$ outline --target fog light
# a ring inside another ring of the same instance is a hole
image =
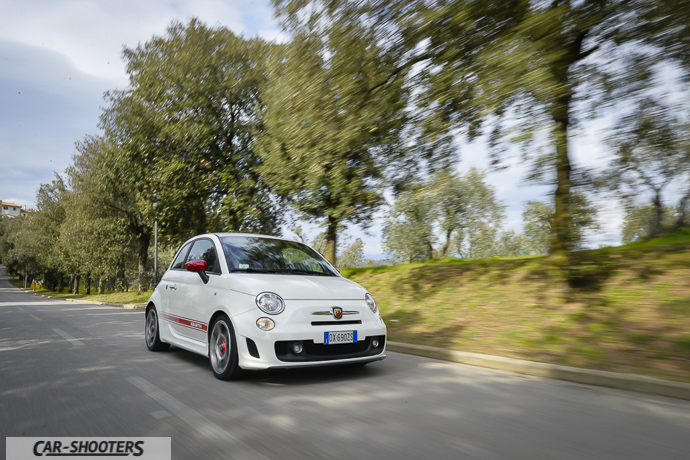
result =
[[[297,342],[292,345],[292,349],[293,353],[298,354],[300,354],[303,350],[303,346],[302,344]]]
[[[373,339],[372,341],[372,345],[374,348],[378,348],[379,344],[379,340],[377,339]]]
[[[275,322],[269,318],[263,317],[258,319],[256,323],[258,328],[265,331],[269,331],[275,328]]]

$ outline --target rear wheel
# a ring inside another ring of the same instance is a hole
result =
[[[151,351],[163,351],[169,348],[170,344],[162,342],[160,339],[159,330],[159,324],[157,312],[153,305],[147,312],[146,316],[145,333],[145,339],[147,347]]]
[[[237,351],[234,331],[230,322],[226,315],[220,315],[214,322],[211,328],[211,334],[209,340],[209,353],[212,369],[215,377],[221,380],[229,380],[237,378],[241,375],[241,370],[238,364],[238,351]]]

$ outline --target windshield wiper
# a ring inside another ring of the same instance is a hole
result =
[[[335,275],[324,272],[319,272],[307,270],[286,270],[285,273],[290,274],[300,274],[307,275],[326,276],[335,276]]]

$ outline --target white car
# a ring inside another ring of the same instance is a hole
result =
[[[214,375],[223,380],[235,378],[244,370],[252,370],[336,364],[363,364],[385,358],[386,328],[372,296],[360,285],[344,278],[317,252],[304,244],[281,238],[258,235],[225,233],[200,235],[188,240],[180,249],[149,300],[146,310],[145,341],[150,351],[166,350],[170,344],[209,357]]]

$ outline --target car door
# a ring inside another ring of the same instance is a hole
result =
[[[184,263],[194,260],[204,260],[207,264],[208,283],[204,283],[198,272],[183,270],[175,274],[175,280],[176,288],[171,296],[170,309],[170,314],[173,319],[173,328],[176,334],[192,340],[205,343],[208,326],[208,313],[215,287],[219,280],[220,267],[214,242],[210,239],[201,238],[194,241],[185,259]]]
[[[185,261],[191,247],[193,243],[186,243],[178,252],[175,258],[169,268],[164,274],[156,289],[160,292],[160,304],[158,307],[160,319],[166,322],[168,329],[164,335],[167,335],[176,331],[175,326],[175,319],[171,314],[171,303],[175,302],[177,297],[177,288],[182,273],[186,271],[184,267]]]

